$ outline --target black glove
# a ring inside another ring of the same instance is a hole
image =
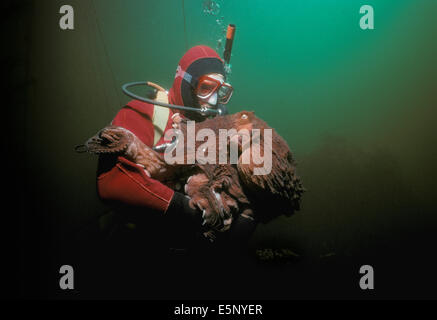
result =
[[[248,244],[249,240],[256,228],[258,221],[241,215],[238,215],[232,223],[230,230],[222,233],[218,232],[214,232],[215,238],[210,247],[205,247],[207,251],[212,253],[214,259],[216,259],[214,265],[220,264],[224,262],[226,264],[232,261],[232,265],[241,267],[247,260],[250,256],[250,252]]]
[[[202,213],[196,209],[192,209],[189,205],[189,199],[183,194],[178,192],[174,192],[173,198],[172,198],[167,210],[165,216],[169,223],[176,224],[182,228],[187,227],[198,229],[200,229],[202,224]]]
[[[229,231],[229,241],[236,245],[240,245],[244,246],[249,240],[251,236],[255,230],[258,223],[256,220],[251,217],[246,217],[240,214],[232,223],[231,227]]]

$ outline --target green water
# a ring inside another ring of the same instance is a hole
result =
[[[437,0],[338,1],[305,0],[287,1],[216,1],[222,5],[217,16],[203,13],[203,0],[185,0],[186,35],[181,1],[98,0],[90,1],[68,0],[75,10],[75,31],[61,31],[58,26],[60,1],[47,0],[33,2],[29,34],[30,74],[33,82],[28,91],[29,105],[24,114],[25,134],[26,167],[31,178],[28,185],[38,203],[35,207],[43,211],[55,240],[107,209],[95,196],[95,177],[96,159],[91,156],[78,155],[73,152],[74,145],[81,143],[110,121],[120,107],[129,100],[119,89],[124,82],[150,80],[170,88],[177,65],[188,46],[204,44],[216,47],[222,31],[215,19],[220,18],[224,26],[232,22],[238,27],[233,48],[231,82],[235,89],[229,111],[253,110],[287,140],[299,164],[299,172],[308,191],[304,197],[302,211],[290,219],[283,218],[259,227],[252,241],[254,247],[273,246],[290,248],[311,262],[330,254],[355,257],[357,264],[366,264],[378,249],[376,261],[389,269],[393,257],[402,261],[404,253],[416,265],[429,265],[427,258],[435,229],[435,191],[437,79],[436,60],[437,54],[435,14],[437,10]],[[359,7],[364,4],[371,4],[375,11],[375,30],[361,30]]]

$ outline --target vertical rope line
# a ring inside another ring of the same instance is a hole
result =
[[[186,20],[185,9],[184,0],[182,0],[182,10],[184,22],[184,30],[185,46],[187,52],[188,50],[188,46],[187,35],[186,24]]]
[[[111,74],[111,77],[119,105],[120,108],[122,105],[119,94],[119,88],[117,87],[116,80],[113,70],[110,63],[108,51],[106,45],[106,44],[100,25],[98,17],[96,12],[96,8],[94,2],[94,0],[91,0],[91,2],[93,9],[95,19],[100,38],[101,38],[103,44],[103,48],[105,55],[106,61]]]
[[[92,68],[91,72],[96,84],[100,82],[105,79],[104,75],[104,71],[100,66],[100,60],[97,54],[98,50],[97,45],[98,40],[96,32],[94,32],[94,28],[96,28],[96,24],[95,17],[92,12],[91,6],[89,4],[86,8],[90,10],[85,10],[86,24],[87,22],[86,28],[91,31],[88,32],[85,41],[87,41],[87,46],[91,52],[90,58],[90,62],[92,62]],[[99,90],[105,101],[105,110],[110,113],[107,114],[112,114],[113,110],[110,108],[111,104],[111,98],[107,92],[106,87],[102,88],[104,89]]]

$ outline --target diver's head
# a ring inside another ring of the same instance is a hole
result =
[[[199,108],[213,108],[215,109],[228,102],[232,94],[232,88],[229,84],[225,83],[225,74],[224,62],[216,52],[211,48],[207,46],[195,46],[186,52],[179,63],[173,85],[169,93],[170,102],[177,105],[181,105]],[[202,120],[206,118],[201,113],[186,111],[185,114],[189,119],[196,120]]]

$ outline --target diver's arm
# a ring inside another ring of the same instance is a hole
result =
[[[182,194],[174,191],[159,181],[149,177],[142,167],[120,156],[101,155],[99,159],[97,186],[99,196],[103,200],[113,201],[156,211],[166,215],[167,221],[178,223],[184,221],[195,221],[200,227],[201,223],[197,218],[202,214],[197,210],[193,210],[188,204],[189,199]],[[151,148],[154,140],[154,127],[152,122],[154,106],[147,104],[140,103],[136,101],[131,101],[126,107],[121,109],[112,122],[112,125],[124,127],[132,132],[145,144]],[[170,121],[167,126],[171,125]]]
[[[105,155],[101,155],[99,159],[99,164],[97,185],[100,198],[104,200],[108,200],[117,201],[129,205],[147,207],[160,212],[166,211],[173,196],[174,191],[160,182],[149,177],[146,173],[143,168],[121,156],[120,157]],[[112,125],[122,127],[130,131],[134,134],[146,145],[151,147],[154,140],[154,126],[152,120],[155,106],[137,101],[131,101],[119,111],[113,120]]]
[[[98,193],[101,199],[120,202],[134,206],[147,207],[160,212],[166,211],[174,194],[174,191],[160,182],[147,176],[143,168],[128,160],[122,157],[118,157],[113,165],[106,163],[112,160],[102,155],[99,160],[99,170],[97,182]]]
[[[101,199],[110,201],[114,201],[138,207],[143,207],[163,214],[168,222],[177,224],[181,226],[191,225],[196,228],[201,226],[201,214],[198,210],[192,209],[189,205],[189,199],[184,195],[169,188],[158,181],[147,176],[144,169],[122,157],[114,158],[101,156],[99,160],[99,164],[97,184],[98,192]]]

